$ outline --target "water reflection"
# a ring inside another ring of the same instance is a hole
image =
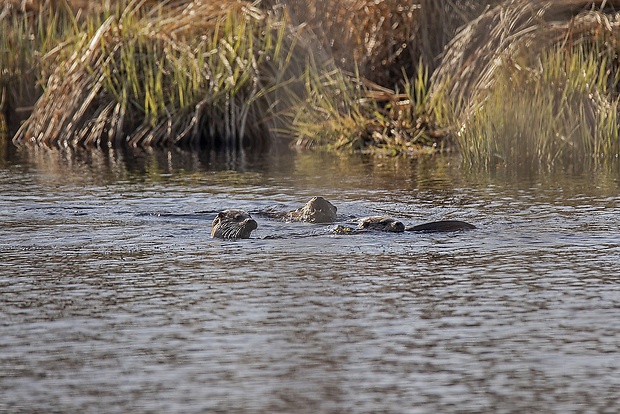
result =
[[[604,166],[581,172],[560,169],[534,175],[498,169],[492,172],[466,170],[456,157],[431,157],[417,160],[389,159],[276,150],[269,153],[189,153],[176,149],[161,151],[26,151],[9,148],[0,165],[0,367],[0,412],[324,412],[618,412],[620,328],[620,264],[618,166]],[[331,199],[343,217],[388,213],[410,224],[441,218],[465,219],[480,227],[472,232],[449,234],[390,234],[332,235],[326,227],[261,218],[254,239],[226,241],[208,239],[210,221],[217,210],[233,206],[253,210],[271,206],[292,210],[317,193]]]

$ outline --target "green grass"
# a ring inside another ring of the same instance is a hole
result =
[[[290,132],[299,145],[309,147],[318,146],[336,150],[357,151],[391,155],[406,154],[411,155],[436,151],[437,146],[442,144],[442,136],[436,122],[445,118],[446,109],[438,94],[433,97],[428,92],[428,70],[420,63],[416,78],[410,79],[403,72],[402,91],[387,89],[361,78],[358,73],[348,74],[336,69],[327,73],[323,73],[311,67],[306,71],[305,84],[307,89],[306,100],[298,103],[294,112]]]
[[[393,155],[413,155],[453,148],[456,142],[467,163],[487,166],[499,163],[549,164],[618,154],[618,23],[609,10],[595,10],[583,0],[563,0],[552,7],[524,1],[484,2],[496,7],[473,19],[483,9],[469,1],[441,2],[422,0],[418,2],[361,0],[289,2],[289,7],[271,9],[269,2],[226,0],[162,2],[122,0],[107,10],[104,6],[75,15],[76,6],[57,1],[56,6],[31,15],[15,13],[0,21],[0,111],[9,117],[2,128],[13,130],[16,114],[33,107],[32,114],[14,136],[14,142],[58,146],[219,146],[259,145],[283,136],[302,146]],[[455,37],[441,57],[436,58],[451,36]],[[472,19],[456,36],[456,26]]]
[[[18,12],[6,14],[0,21],[0,111],[8,118],[7,123],[9,128],[14,126],[15,119],[26,115],[43,91],[42,87],[53,67],[55,60],[60,57],[56,49],[64,38],[66,33],[72,31],[76,23],[68,8],[43,8],[40,12],[33,15]]]
[[[500,72],[494,86],[484,100],[462,125],[457,135],[463,157],[472,164],[489,165],[497,163],[520,164],[552,164],[565,161],[619,154],[617,109],[618,105],[618,74],[614,53],[581,45],[569,50],[565,48],[552,49],[543,52],[536,66],[508,65]]]
[[[286,104],[284,91],[291,93],[290,84],[299,78],[307,53],[301,49],[282,17],[265,13],[245,2],[213,1],[201,4],[185,4],[178,6],[158,5],[148,8],[139,3],[129,3],[93,20],[87,20],[80,31],[69,35],[62,49],[69,58],[60,63],[48,79],[46,91],[28,122],[17,132],[16,142],[36,141],[48,145],[68,145],[101,146],[127,144],[131,146],[157,146],[178,144],[197,145],[205,142],[238,145],[245,139],[253,143],[271,139],[272,127],[279,122],[279,113]]]

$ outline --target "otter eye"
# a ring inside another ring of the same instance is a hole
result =
[[[239,220],[241,219],[241,215],[239,214],[235,214],[234,219],[238,221]]]

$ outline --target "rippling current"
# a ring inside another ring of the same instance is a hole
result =
[[[9,149],[0,161],[0,413],[486,413],[549,412],[620,413],[620,176],[617,165],[535,173],[503,170],[473,171],[463,167],[457,157],[436,157],[417,160],[372,158],[278,151],[269,154],[160,152],[91,153]],[[440,234],[332,234],[330,226],[285,222],[254,215],[259,227],[248,240],[226,241],[209,239],[210,224],[218,210],[235,207],[255,213],[268,207],[285,211],[298,208],[314,195],[322,195],[337,206],[340,220],[385,213],[411,225],[439,219],[461,219],[479,226],[474,231]]]

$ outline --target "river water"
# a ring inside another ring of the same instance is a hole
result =
[[[466,169],[455,155],[409,160],[273,150],[267,154],[166,151],[126,152],[78,152],[5,149],[0,160],[0,413],[499,413],[536,412],[620,413],[620,175],[617,163],[540,172]],[[410,225],[438,219],[461,219],[477,225],[476,231],[439,234],[331,234],[331,226],[284,222],[255,215],[259,226],[249,240],[227,241],[209,239],[210,223],[218,210],[234,207],[256,212],[264,208],[297,209],[314,195],[322,195],[338,207],[339,220],[386,213]]]

